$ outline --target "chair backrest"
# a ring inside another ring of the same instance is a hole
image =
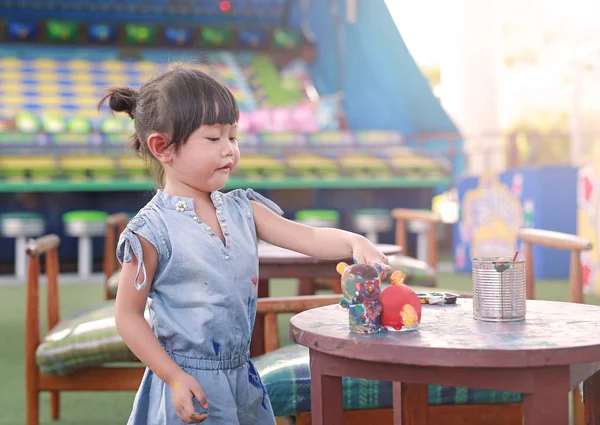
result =
[[[533,249],[533,245],[539,245],[551,248],[566,250],[571,251],[570,272],[569,270],[570,298],[571,302],[584,303],[583,288],[583,281],[581,259],[581,252],[591,250],[593,246],[592,242],[585,238],[570,234],[552,231],[529,228],[524,228],[517,231],[517,236],[524,244],[526,264],[527,299],[535,299],[535,279]]]
[[[106,221],[105,248],[103,263],[104,273],[105,277],[104,282],[105,297],[107,300],[114,298],[114,297],[108,285],[108,281],[115,271],[119,270],[121,266],[116,257],[117,235],[121,234],[124,230],[129,220],[129,216],[123,212],[110,215]]]
[[[396,222],[396,239],[395,243],[406,250],[406,246],[407,221],[422,221],[428,223],[428,250],[427,261],[430,266],[437,270],[437,258],[436,225],[441,222],[441,218],[439,214],[430,211],[410,209],[393,209],[391,213]]]
[[[25,361],[27,372],[27,380],[37,378],[37,369],[35,357],[35,353],[41,339],[40,328],[39,283],[41,271],[40,257],[45,254],[45,270],[47,278],[47,330],[52,329],[60,320],[59,308],[58,283],[59,269],[58,248],[61,239],[56,235],[50,234],[28,241],[25,249],[29,259],[27,283],[26,314],[26,340]]]

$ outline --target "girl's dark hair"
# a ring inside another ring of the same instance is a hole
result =
[[[155,182],[159,188],[164,186],[164,173],[161,165],[152,155],[147,146],[147,137],[156,131],[170,136],[170,145],[174,145],[176,153],[193,132],[202,125],[233,124],[239,120],[239,108],[236,100],[229,89],[207,74],[195,68],[174,63],[163,73],[141,85],[139,91],[131,88],[111,88],[98,104],[99,110],[107,100],[110,110],[117,112],[126,112],[134,121],[135,133],[132,137],[132,146],[138,155],[149,162],[154,169]]]

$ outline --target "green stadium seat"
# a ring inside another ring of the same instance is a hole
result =
[[[20,112],[15,118],[15,126],[18,131],[26,133],[36,133],[40,131],[41,127],[41,123],[38,117],[34,114],[30,112]]]
[[[339,223],[340,215],[338,211],[334,210],[317,209],[315,210],[301,210],[296,212],[295,217],[295,221],[311,226],[316,227],[338,227]]]
[[[0,177],[8,179],[23,179],[29,177],[38,180],[45,180],[55,176],[59,173],[55,160],[51,155],[46,156],[0,156]]]
[[[93,178],[96,179],[110,178],[115,176],[117,172],[117,168],[114,159],[108,156],[102,155],[96,155],[94,156],[85,157],[77,156],[62,156],[58,159],[61,168],[66,176],[73,179]]]
[[[291,169],[301,176],[309,178],[330,177],[334,177],[339,175],[340,167],[337,162],[329,158],[314,154],[302,154],[298,155],[291,155],[286,158],[286,161]]]
[[[355,176],[369,176],[369,175],[385,177],[391,175],[391,170],[389,164],[385,161],[376,157],[364,154],[351,154],[342,156],[339,160],[341,165],[351,174]]]
[[[133,179],[143,179],[148,177],[149,173],[149,168],[147,164],[140,158],[134,155],[129,155],[125,156],[119,156],[117,159],[119,167],[124,171],[128,178]]]
[[[69,120],[68,125],[68,132],[75,133],[90,133],[92,127],[90,121],[84,118],[80,117],[76,117]]]
[[[89,277],[92,272],[92,260],[93,258],[91,237],[96,237],[103,236],[105,231],[106,221],[109,215],[103,211],[87,210],[75,210],[63,214],[63,221],[67,236],[78,237],[78,275],[81,277]]]
[[[266,155],[248,155],[242,157],[237,167],[237,171],[249,178],[256,178],[267,177],[275,178],[284,176],[286,168],[284,162],[274,157]]]
[[[104,133],[110,134],[119,133],[124,133],[125,129],[124,120],[113,117],[108,117],[101,122],[100,126],[100,130]]]
[[[47,114],[42,117],[42,130],[49,133],[61,133],[66,132],[67,128],[67,121],[65,117],[54,114]]]

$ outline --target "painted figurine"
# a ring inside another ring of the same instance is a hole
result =
[[[381,295],[380,300],[383,310],[381,317],[381,323],[387,330],[396,331],[405,331],[417,329],[421,319],[421,303],[415,292],[409,287],[404,284],[405,275],[400,271],[395,271],[390,277],[391,285],[384,290]]]
[[[377,268],[366,264],[356,264],[349,266],[345,263],[339,263],[336,269],[341,276],[341,287],[344,298],[340,303],[343,307],[349,309],[349,326],[351,332],[360,333],[373,333],[378,332],[384,329],[380,322],[380,316],[382,312],[382,306],[379,300],[381,295],[380,280],[380,276]]]

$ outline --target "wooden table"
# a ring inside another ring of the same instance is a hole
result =
[[[261,242],[258,246],[259,264],[259,274],[258,297],[269,297],[269,279],[276,278],[334,278],[339,277],[335,266],[341,261],[352,264],[352,258],[345,258],[334,260],[321,260],[299,253]],[[255,324],[251,345],[251,357],[264,353],[264,317],[257,317]],[[378,249],[387,256],[399,254],[403,249],[397,245],[377,244]]]
[[[568,392],[583,381],[586,424],[600,424],[600,306],[532,300],[527,301],[527,319],[521,322],[503,323],[480,322],[473,319],[472,300],[459,299],[457,305],[437,306],[424,306],[420,328],[413,332],[384,332],[373,335],[353,334],[348,331],[348,312],[337,304],[300,313],[291,319],[290,338],[310,349],[312,408],[312,425],[343,424],[342,405],[342,376],[393,381],[394,424],[426,425],[428,421],[427,404],[427,383],[518,392],[523,393],[525,425],[564,425],[569,423]]]

